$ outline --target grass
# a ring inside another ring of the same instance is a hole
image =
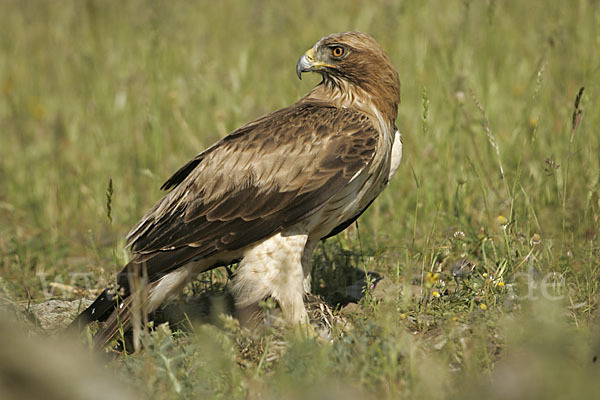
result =
[[[222,136],[251,119],[293,102],[319,81],[317,76],[297,81],[294,69],[297,58],[320,37],[336,31],[359,30],[370,32],[389,53],[400,74],[403,92],[397,124],[404,137],[405,159],[390,186],[361,219],[358,226],[321,245],[314,256],[313,290],[333,305],[357,277],[355,270],[375,272],[386,277],[350,311],[342,311],[354,329],[328,343],[277,331],[254,337],[227,318],[196,324],[192,334],[157,329],[140,354],[120,357],[109,364],[150,398],[293,398],[297,397],[472,398],[579,398],[599,391],[592,360],[598,349],[596,326],[599,289],[600,146],[598,105],[600,74],[600,12],[594,1],[434,1],[320,2],[312,1],[208,2],[70,1],[60,3],[10,0],[1,3],[0,24],[0,286],[7,299],[22,306],[43,301],[50,295],[75,299],[81,296],[49,289],[50,281],[92,288],[103,286],[128,259],[122,243],[127,231],[160,196],[159,185],[183,163]],[[200,285],[211,287],[221,273],[217,271]],[[465,276],[454,278],[461,265]]]

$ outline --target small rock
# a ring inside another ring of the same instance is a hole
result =
[[[79,300],[70,301],[60,300],[51,300],[41,303],[32,305],[24,311],[27,312],[35,318],[36,325],[47,331],[53,331],[67,327],[76,316],[80,312],[86,309],[92,302],[91,300],[83,299]]]

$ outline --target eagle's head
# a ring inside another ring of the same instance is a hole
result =
[[[331,93],[342,92],[347,95],[359,88],[371,96],[371,100],[379,106],[380,110],[387,114],[391,119],[395,119],[400,98],[400,85],[398,74],[384,50],[370,35],[359,32],[347,32],[329,35],[323,38],[301,56],[295,69],[300,79],[303,72],[313,71],[322,75],[323,79],[320,85],[331,90]]]

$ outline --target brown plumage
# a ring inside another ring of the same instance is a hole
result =
[[[218,266],[241,262],[232,287],[241,314],[269,295],[279,303],[284,317],[291,323],[307,322],[307,315],[301,299],[310,288],[310,257],[317,241],[339,232],[360,215],[384,188],[397,167],[401,156],[401,140],[394,126],[400,95],[398,76],[388,57],[374,39],[364,33],[350,32],[324,37],[301,57],[297,65],[297,73],[315,71],[322,75],[323,81],[295,104],[262,117],[236,130],[194,158],[169,178],[162,188],[170,191],[141,220],[127,236],[133,257],[117,278],[119,289],[116,293],[105,292],[73,322],[78,326],[96,320],[107,322],[95,338],[100,347],[112,338],[122,323],[126,329],[131,317],[131,285],[128,276],[143,270],[147,274],[148,286],[147,310],[152,310],[201,272]]]

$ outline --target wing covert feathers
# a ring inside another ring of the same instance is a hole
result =
[[[315,103],[298,103],[292,106],[272,113],[235,131],[196,157],[174,174],[162,187],[173,189],[161,199],[129,234],[128,242],[136,259],[146,262],[155,257],[162,258],[168,253],[181,253],[180,257],[173,257],[165,267],[172,270],[194,259],[206,258],[220,251],[231,251],[239,249],[297,223],[317,211],[360,170],[369,164],[375,153],[379,134],[365,114]]]

